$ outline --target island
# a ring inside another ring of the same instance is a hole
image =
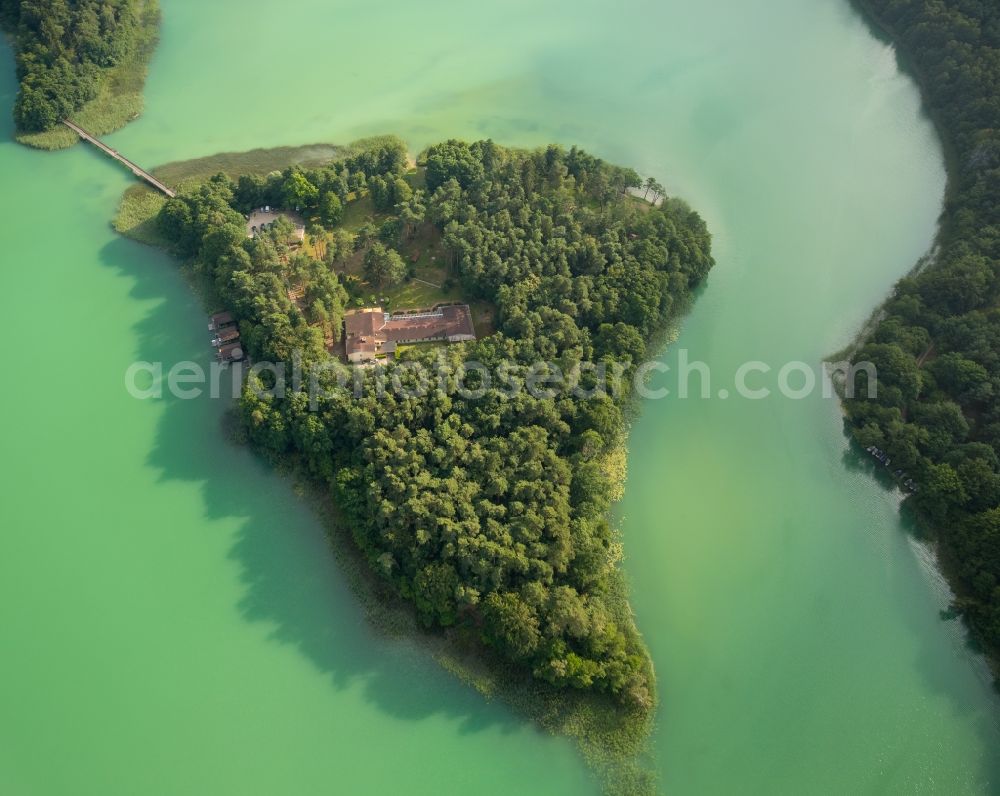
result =
[[[937,542],[939,561],[957,596],[952,610],[965,618],[974,640],[991,657],[995,673],[1000,673],[1000,240],[996,212],[1000,194],[1000,7],[994,2],[955,0],[934,4],[902,0],[861,0],[860,6],[899,46],[903,67],[912,70],[946,148],[949,185],[935,250],[910,274],[898,283],[891,297],[880,307],[849,357],[855,361],[870,361],[877,366],[877,392],[870,396],[865,382],[846,401],[847,423],[855,439],[907,493],[905,504],[924,532]]]
[[[61,124],[69,118],[96,135],[111,133],[139,116],[143,107],[143,92],[148,63],[157,42],[160,18],[158,0],[34,0],[30,2],[0,0],[0,29],[10,33],[16,56],[19,89],[14,111],[18,142],[41,149],[61,149],[75,144],[79,135]]]
[[[632,377],[713,266],[709,234],[700,215],[655,183],[576,148],[509,149],[490,141],[444,141],[409,160],[404,142],[384,136],[317,156],[317,146],[225,155],[153,170],[178,191],[172,199],[139,184],[127,191],[116,224],[125,235],[172,250],[231,335],[214,340],[230,361],[235,340],[254,367],[246,376],[238,409],[238,432],[266,457],[304,475],[332,500],[338,520],[373,574],[407,604],[427,633],[444,635],[523,686],[552,715],[556,702],[577,719],[561,724],[603,751],[631,747],[646,733],[656,695],[652,661],[635,625],[620,567],[622,544],[608,510],[623,492],[625,432],[634,401]],[[419,384],[421,369],[433,384]]]

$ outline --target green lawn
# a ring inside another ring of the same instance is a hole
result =
[[[426,170],[422,167],[409,169],[404,178],[411,188],[415,191],[419,189],[426,189]]]
[[[345,205],[343,215],[340,222],[337,226],[354,234],[363,226],[368,223],[373,223],[376,227],[386,219],[387,215],[377,213],[374,208],[370,196],[366,193],[359,198],[349,199]],[[354,196],[353,191],[350,196]]]
[[[449,301],[461,301],[463,297],[461,291],[456,288],[445,290],[441,288],[436,288],[415,279],[411,279],[399,285],[384,289],[381,292],[380,298],[384,296],[389,299],[387,303],[389,309],[395,310],[406,309],[415,309],[432,306],[437,303]]]
[[[411,351],[430,350],[438,348],[448,344],[437,341],[431,342],[423,342],[403,344],[397,345],[395,352],[395,358],[399,360],[405,360],[407,353]]]

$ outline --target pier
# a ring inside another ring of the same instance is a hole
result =
[[[77,134],[82,139],[89,142],[109,156],[123,164],[135,175],[172,199],[176,193],[151,174],[98,139],[85,130],[69,120],[63,120],[62,123]]]

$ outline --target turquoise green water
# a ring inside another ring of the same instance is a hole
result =
[[[166,257],[117,238],[106,226],[128,175],[82,146],[57,154],[33,153],[8,142],[13,69],[6,49],[0,84],[1,329],[7,342],[0,519],[0,792],[16,794],[335,793],[586,793],[597,787],[569,742],[540,735],[500,705],[488,704],[408,646],[373,635],[324,547],[319,525],[284,484],[219,433],[219,401],[133,401],[122,376],[132,360],[208,360],[203,315]],[[701,210],[714,230],[718,265],[677,343],[711,366],[716,391],[745,360],[812,362],[845,344],[889,286],[929,246],[944,185],[940,151],[911,83],[897,72],[892,54],[841,0],[710,0],[700,3],[365,3],[306,0],[276,4],[165,0],[163,39],[152,66],[145,117],[109,140],[142,165],[252,147],[399,132],[416,148],[444,136],[488,136],[508,144],[575,143],[654,175]],[[628,493],[620,508],[636,612],[655,657],[662,697],[654,748],[664,790],[675,793],[983,793],[998,788],[999,712],[981,665],[965,648],[960,626],[938,619],[947,593],[896,517],[895,501],[846,455],[836,403],[807,399],[649,401],[632,434]]]

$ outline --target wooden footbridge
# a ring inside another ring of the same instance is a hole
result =
[[[135,175],[166,195],[171,198],[175,196],[175,192],[149,173],[122,155],[118,151],[111,148],[85,130],[69,120],[64,119],[62,123],[82,138],[95,146],[109,156],[123,164]]]

